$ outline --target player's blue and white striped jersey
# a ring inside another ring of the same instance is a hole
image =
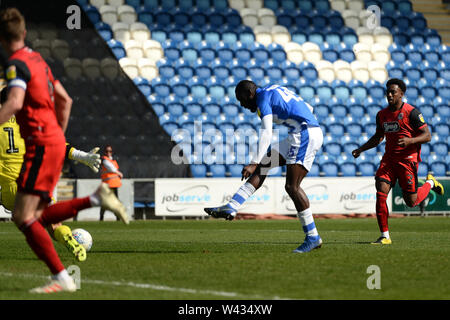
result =
[[[290,132],[297,132],[301,130],[301,125],[305,124],[312,127],[319,127],[319,124],[312,112],[313,108],[300,97],[285,87],[278,85],[272,85],[262,88],[258,88],[256,91],[256,102],[258,115],[262,118],[268,114],[272,114],[273,122],[277,124],[282,124],[288,127]]]

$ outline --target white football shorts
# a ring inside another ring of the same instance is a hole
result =
[[[310,171],[316,154],[323,144],[323,134],[320,127],[311,127],[304,124],[300,132],[291,132],[286,139],[272,145],[272,148],[276,150],[286,161],[286,164],[301,164],[309,171]]]

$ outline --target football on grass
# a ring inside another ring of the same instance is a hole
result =
[[[84,229],[79,228],[72,230],[72,232],[73,237],[78,241],[76,242],[80,243],[88,252],[91,248],[93,243],[93,240],[91,234],[87,231]]]

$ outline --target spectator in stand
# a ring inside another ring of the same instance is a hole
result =
[[[112,190],[116,197],[118,197],[118,190],[122,184],[121,180],[123,176],[122,172],[119,171],[119,166],[116,160],[113,159],[113,149],[111,145],[107,145],[105,148],[105,152],[102,156],[102,167],[101,176],[102,182],[107,183],[111,190]],[[100,221],[104,220],[105,209],[102,207],[100,211]]]

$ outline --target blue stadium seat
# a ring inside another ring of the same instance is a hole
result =
[[[217,56],[223,63],[228,64],[233,60],[234,56],[234,52],[230,48],[226,48],[224,47],[217,50]]]
[[[350,98],[351,92],[347,85],[340,85],[335,87],[334,88],[334,94],[337,99],[343,102],[346,102]]]
[[[167,60],[172,63],[180,59],[181,57],[181,53],[179,49],[174,47],[171,47],[164,49],[164,53]]]
[[[363,130],[362,126],[358,123],[352,123],[347,125],[347,131],[351,138],[355,139],[360,137],[363,132]]]
[[[193,12],[191,16],[191,22],[194,28],[201,28],[205,26],[208,22],[208,19],[206,15],[202,12],[196,11],[198,12]]]
[[[422,13],[417,12],[413,12],[410,14],[411,20],[411,26],[420,31],[421,30],[425,30],[427,26],[427,22]]]
[[[289,29],[295,22],[294,23],[294,18],[288,13],[285,13],[277,15],[277,23],[280,25],[285,27]]]
[[[314,109],[314,113],[317,117],[319,121],[320,122],[321,122],[327,118],[329,113],[328,108],[326,105],[317,105]]]
[[[336,50],[331,49],[327,49],[327,50],[322,51],[323,57],[323,59],[332,62],[334,62],[339,59],[340,55]]]
[[[308,101],[312,100],[314,98],[315,94],[315,90],[313,86],[308,85],[304,85],[299,88],[299,94],[302,98],[303,100]]]
[[[171,89],[169,85],[162,83],[160,83],[156,85],[152,85],[154,93],[158,96],[165,97],[169,96],[171,92]]]
[[[376,168],[374,164],[370,162],[362,162],[358,164],[358,172],[359,172],[361,176],[373,176],[376,170]]]
[[[266,64],[270,57],[270,55],[269,51],[264,48],[260,48],[255,50],[252,52],[254,58],[257,65],[262,65]]]
[[[180,116],[184,113],[184,109],[182,104],[178,103],[171,103],[167,105],[167,109],[168,113],[175,117],[179,117]]]
[[[325,177],[336,177],[338,176],[339,168],[337,164],[333,162],[326,162],[320,166],[322,172]]]
[[[252,31],[250,30],[246,31],[244,31],[240,33],[238,33],[239,35],[239,41],[244,45],[250,45],[254,43],[255,41],[255,37]]]
[[[165,105],[161,103],[152,103],[151,105],[155,113],[158,117],[161,116],[166,112]]]
[[[310,65],[303,67],[305,68],[300,67],[302,66],[302,62],[299,66],[303,76],[307,82],[311,82],[316,80],[317,78],[318,80],[318,73],[314,66]]]
[[[450,132],[448,123],[443,122],[435,125],[434,126],[434,130],[437,135],[442,139],[443,139],[449,136]]]
[[[199,54],[197,50],[193,48],[184,48],[183,50],[182,48],[181,54],[182,58],[188,63],[192,65],[196,62],[199,57]]]
[[[413,33],[410,35],[410,39],[411,43],[417,46],[422,46],[426,43],[425,42],[426,37],[421,33],[415,32],[417,33]]]
[[[112,39],[107,42],[108,45],[111,49],[116,58],[119,60],[124,57],[126,57],[126,52],[121,42],[114,39]]]
[[[270,53],[271,57],[275,64],[276,63],[282,63],[287,60],[287,56],[286,53],[283,48],[276,48],[278,49],[271,50]]]
[[[222,33],[222,41],[227,45],[234,45],[237,43],[238,39],[238,35],[234,32],[230,30]]]
[[[397,27],[401,30],[407,30],[409,29],[411,25],[411,21],[407,15],[400,15],[396,17],[395,22]]]
[[[154,12],[154,21],[156,26],[160,28],[165,28],[173,23],[173,18],[172,14],[162,9],[159,9]]]
[[[222,100],[225,96],[226,93],[225,88],[226,87],[217,84],[209,87],[209,94],[211,98],[212,98],[214,102],[218,102]]]
[[[447,104],[443,104],[441,105],[437,105],[436,108],[437,114],[443,119],[450,119],[450,106]],[[450,88],[446,86],[447,90],[450,90]],[[442,91],[439,92],[442,94]]]
[[[432,145],[433,152],[438,156],[440,157],[444,157],[444,158],[448,155],[449,149],[448,145],[446,143],[442,142],[437,142]]]
[[[427,101],[431,101],[436,97],[438,93],[436,89],[434,87],[430,86],[427,86],[420,89],[421,96],[422,95]]]
[[[390,30],[395,26],[395,21],[393,17],[391,16],[386,15],[382,15],[381,18],[381,26],[385,27]]]
[[[228,133],[233,132],[235,131],[235,127],[233,123],[231,122],[223,122],[218,125],[218,129],[222,132],[223,135],[226,135],[228,131]]]
[[[195,117],[199,116],[202,114],[203,110],[201,105],[197,103],[192,103],[185,105],[185,111],[189,114]]]
[[[357,143],[353,142],[350,142],[343,144],[343,152],[348,155],[351,155],[351,152],[359,147],[359,145]]]
[[[234,78],[239,79],[244,79],[247,77],[248,73],[247,69],[244,67],[237,65],[239,66],[232,67],[231,70],[231,74]]]
[[[426,122],[429,122],[434,115],[434,109],[432,105],[428,104],[420,106],[420,110]]]
[[[343,43],[351,48],[352,48],[354,44],[358,43],[358,37],[353,29],[344,27],[344,28],[339,29],[341,30],[340,32],[342,40]]]
[[[102,38],[106,41],[108,41],[112,39],[114,35],[113,36],[113,32],[110,26],[107,24],[103,22],[100,21],[95,24],[95,27],[98,32]]]
[[[230,70],[229,68],[223,65],[219,65],[215,66],[213,65],[212,69],[213,73],[219,83],[221,83],[227,78],[231,75]]]
[[[345,131],[345,129],[343,125],[339,123],[333,123],[328,126],[328,127],[330,135],[331,135],[336,138],[340,138],[344,135]]]
[[[264,79],[265,73],[263,68],[257,67],[256,66],[248,69],[249,75],[249,76],[251,79],[253,81],[258,84],[262,83]]]
[[[94,6],[88,4],[88,5],[83,6],[83,10],[87,15],[89,19],[94,25],[97,23],[102,21],[101,15],[97,8]]]
[[[296,83],[300,78],[301,77],[301,73],[299,69],[297,67],[293,66],[294,67],[289,67],[285,69],[284,70],[284,74],[286,78],[290,84]]]
[[[308,37],[308,41],[316,44],[320,46],[322,46],[324,43],[324,36],[318,31],[314,31],[316,30],[309,32]]]
[[[213,178],[221,177],[225,177],[226,175],[226,169],[225,165],[221,164],[210,164],[208,168],[208,172],[210,173]]]
[[[200,11],[207,12],[211,9],[211,5],[210,0],[195,0],[195,7]]]
[[[300,44],[302,44],[308,41],[308,35],[300,30],[298,31],[293,32],[291,38],[293,43],[294,42]]]
[[[327,17],[329,25],[330,26],[332,30],[341,30],[342,27],[344,27],[345,23],[340,12],[331,10],[329,10],[329,11],[325,13]]]
[[[351,62],[355,60],[355,55],[353,51],[354,50],[348,49],[344,50],[341,50],[339,54],[339,57],[340,59],[350,63]]]
[[[202,42],[203,38],[203,37],[202,33],[198,31],[193,30],[191,31],[186,32],[186,40],[194,46],[196,46],[200,44]]]
[[[206,97],[207,93],[207,89],[206,86],[200,84],[196,84],[196,85],[191,86],[191,94],[194,99],[198,101]]]
[[[432,68],[424,68],[422,71],[423,77],[426,81],[433,82],[437,80],[439,76],[439,74],[436,69]]]
[[[403,50],[399,49],[401,50],[395,50],[390,53],[391,54],[391,58],[396,64],[400,64],[404,63],[407,59],[406,53]]]
[[[190,167],[192,175],[195,178],[202,178],[206,177],[207,171],[207,166],[203,164],[191,164]]]
[[[342,176],[347,176],[345,177],[352,176],[356,176],[357,171],[357,167],[355,163],[350,162],[346,162],[339,165],[339,172],[341,172]]]
[[[242,170],[244,166],[241,164],[229,164],[228,166],[227,164],[226,170],[232,178],[233,177],[241,177],[242,175]]]
[[[202,61],[205,65],[209,65],[213,62],[216,57],[216,52],[214,49],[210,48],[203,48],[199,50],[199,56],[202,60]]]
[[[357,121],[359,121],[359,119],[363,118],[365,114],[365,110],[363,106],[358,104],[353,105],[349,106],[349,114]]]
[[[225,25],[226,21],[227,21],[225,17],[222,13],[218,12],[211,11],[209,15],[208,13],[208,19],[210,26],[214,29],[219,29]]]
[[[225,13],[225,17],[227,25],[232,29],[241,25],[242,24],[242,20],[240,15],[239,14],[236,10],[232,10],[230,11]]]
[[[333,156],[337,158],[341,153],[342,152],[341,147],[339,143],[329,143],[325,145],[324,149],[327,154],[331,156]]]
[[[187,13],[182,11],[177,11],[179,12],[174,13],[173,17],[173,21],[176,27],[183,27],[191,23],[190,18],[190,17]],[[163,1],[163,3],[166,3],[166,1]]]
[[[134,83],[145,96],[149,96],[152,92],[151,86],[147,79],[139,77],[135,78],[133,80]]]
[[[309,172],[308,173],[308,177],[318,177],[320,174],[320,168],[318,164],[317,163],[313,163],[311,168]]]
[[[252,53],[249,49],[245,48],[240,48],[235,51],[235,57],[239,65],[245,65],[250,62],[250,61],[252,58]]]
[[[176,76],[176,71],[174,67],[171,65],[164,65],[159,67],[159,76],[166,81],[170,80],[171,79]]]
[[[442,177],[446,176],[447,171],[448,171],[446,162],[441,161],[436,161],[430,164],[430,171],[432,171],[435,176]]]
[[[337,121],[341,121],[346,117],[348,112],[346,107],[343,105],[334,105],[334,106],[330,108],[331,112],[336,119]]]
[[[270,67],[266,69],[267,75],[269,77],[269,81],[270,81],[273,83],[278,83],[282,81],[283,73],[282,69],[281,69],[277,67]]]
[[[417,171],[418,177],[426,177],[427,173],[428,175],[429,168],[428,164],[425,162],[420,162],[418,166],[418,173]]]
[[[163,124],[162,125],[163,129],[167,132],[169,136],[172,136],[173,132],[179,128],[178,124],[174,122],[167,122]]]
[[[413,10],[411,2],[408,0],[401,0],[397,2],[397,10],[402,14],[410,14]]]
[[[430,156],[431,150],[430,144],[422,144],[421,147],[421,156],[426,157]]]
[[[195,71],[194,70],[191,66],[185,65],[176,68],[177,73],[180,77],[182,80],[186,81],[190,79],[195,75]]]

